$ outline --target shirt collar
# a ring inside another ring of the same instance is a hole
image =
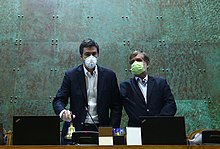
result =
[[[139,77],[135,76],[135,80],[138,82],[141,80],[143,80]],[[144,79],[143,78],[144,82],[146,82],[148,81],[148,75],[146,75]]]
[[[90,77],[92,76],[89,71],[85,68],[84,64],[83,67],[84,70],[85,76]],[[98,75],[97,66],[96,64],[94,71],[93,72],[93,76],[94,76]]]

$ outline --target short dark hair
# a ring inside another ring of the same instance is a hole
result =
[[[150,60],[146,53],[142,50],[138,49],[134,51],[130,54],[129,60],[130,59],[131,61],[131,59],[139,54],[141,54],[145,57],[143,58],[146,63],[149,64]]]
[[[93,46],[97,48],[97,52],[99,55],[99,45],[93,40],[89,38],[84,40],[83,40],[81,44],[80,43],[79,51],[81,56],[83,53],[83,48],[93,47]]]

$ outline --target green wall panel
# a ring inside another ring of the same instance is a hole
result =
[[[180,44],[184,43],[184,44],[193,42],[195,38],[194,22],[193,17],[194,19],[194,15],[192,12],[192,1],[187,0],[183,0],[167,1],[161,0],[160,5],[160,19],[159,19],[161,23],[161,38],[166,41],[164,42],[171,43],[176,43]]]
[[[202,42],[219,43],[220,39],[220,17],[219,12],[220,4],[218,0],[211,0],[213,1],[205,0],[193,0],[192,3],[193,4],[192,7],[194,15],[196,36],[197,40],[201,40],[199,41]]]
[[[127,23],[127,32],[126,37],[131,40],[131,44],[135,47],[135,44],[144,42],[149,44],[150,43],[151,44],[155,42],[155,39],[158,43],[158,37],[160,37],[161,31],[161,24],[159,18],[158,20],[158,16],[160,16],[160,11],[159,7],[160,5],[159,1],[154,1],[148,0],[150,1],[143,0],[140,0],[136,1],[130,1],[128,2],[127,15],[128,18],[126,18]]]
[[[0,122],[4,124],[3,125],[6,130],[11,129],[12,129],[12,119],[11,115],[13,115],[13,106],[11,102],[9,101],[12,99],[8,98],[2,98],[1,96],[0,101]]]
[[[74,3],[70,0],[66,0],[64,1],[60,0],[58,1],[59,5],[59,10],[58,8],[55,21],[56,23],[56,29],[57,27],[56,34],[56,39],[57,37],[60,41],[61,42],[79,42],[86,37],[87,37],[87,33],[88,29],[85,21],[87,18],[88,13],[86,13],[87,9],[85,7],[85,2],[83,1],[74,1]]]
[[[128,55],[129,49],[125,49],[128,48],[123,45],[124,44],[113,42],[101,42],[100,45],[102,48],[100,52],[100,58],[98,61],[100,64],[111,69],[117,73],[118,83],[122,81],[127,78],[130,73],[128,66]],[[114,53],[113,55],[110,53]]]
[[[177,100],[178,99],[191,99],[189,100],[201,99],[204,95],[204,89],[205,91],[204,82],[205,84],[204,76],[205,78],[203,71],[200,71],[200,61],[201,57],[198,52],[200,51],[193,46],[195,45],[177,44],[170,44],[169,46],[168,44],[166,63],[166,77],[169,82],[174,94]]]
[[[200,66],[206,71],[201,73],[205,76],[203,81],[204,81],[203,85],[205,88],[204,93],[205,91],[205,97],[211,98],[213,100],[220,100],[220,80],[219,82],[220,76],[220,43],[206,43],[201,45],[200,50],[202,54],[200,58],[203,63],[204,64]]]
[[[73,4],[71,0],[62,1],[60,0],[59,3],[59,8],[57,13],[58,17],[57,22],[57,35],[62,42],[81,42],[81,40],[88,37],[92,37],[98,41],[109,41],[109,40],[118,42],[118,40],[122,42],[124,33],[123,30],[123,24],[124,20],[121,18],[124,14],[124,0],[118,1],[112,0],[104,2],[100,0],[101,1],[91,1],[87,0],[83,1],[75,1]]]
[[[53,60],[55,56],[54,54],[54,50],[50,43],[40,43],[42,42],[37,43],[35,42],[31,43],[27,43],[23,42],[21,46],[17,52],[17,55],[18,61],[16,65],[19,70],[16,74],[16,90],[15,94],[20,97],[19,98],[28,100],[29,99],[40,99],[45,98],[50,95],[55,93],[51,93],[51,89],[49,88],[53,86],[52,78],[52,74],[51,70],[54,66],[54,62]]]
[[[10,40],[10,42],[15,41],[12,39],[16,38],[16,36],[18,29],[18,14],[20,10],[19,8],[20,4],[19,1],[14,1],[13,3],[10,1],[6,1],[2,0],[0,1],[1,5],[1,13],[2,15],[0,17],[0,38],[1,42],[8,43]]]
[[[186,129],[188,134],[192,131],[198,129],[220,129],[220,118],[218,114],[220,111],[220,80],[219,76],[220,72],[220,17],[219,13],[220,7],[218,0],[132,0],[110,0],[106,1],[100,0],[64,0],[46,0],[42,1],[32,0],[21,0],[17,1],[0,1],[1,8],[0,35],[0,107],[0,122],[2,122],[7,130],[12,128],[12,115],[54,115],[51,103],[56,93],[60,86],[65,71],[71,67],[77,66],[81,61],[78,49],[80,44],[83,39],[89,37],[95,39],[100,46],[100,56],[98,63],[115,71],[117,75],[119,83],[124,80],[132,76],[129,70],[129,54],[134,49],[141,49],[145,51],[149,54],[151,60],[149,72],[151,75],[162,76],[167,79],[177,101],[178,108],[177,115],[185,116],[186,120]],[[127,117],[124,111],[121,127],[126,127]]]
[[[185,117],[186,129],[186,131],[188,134],[193,131],[199,129],[212,129],[210,121],[212,120],[210,118],[208,105],[206,101],[207,100],[198,100],[194,101],[190,100],[177,100],[177,106],[178,110],[176,115],[183,116]]]
[[[79,46],[81,42],[81,41],[79,42],[59,42],[58,45],[59,47],[54,51],[55,55],[54,62],[54,67],[59,69],[60,70],[64,71],[70,68],[71,67],[77,66],[77,65],[81,64],[81,60],[79,50]]]
[[[22,42],[51,42],[51,41],[54,37],[54,33],[56,28],[55,25],[55,20],[54,15],[57,10],[57,4],[56,0],[47,0],[43,1],[31,0],[22,0],[20,1],[21,5],[21,15],[24,17],[20,17],[19,21],[17,22],[20,22],[19,31],[19,36],[22,40]]]
[[[190,100],[177,100],[177,109],[178,107],[177,113],[176,115],[180,116],[184,116],[185,118],[186,127],[186,131],[188,135],[195,130],[202,129],[220,129],[219,120],[220,118],[217,113],[219,112],[219,101],[217,102],[210,102],[206,100],[198,100],[194,101]]]

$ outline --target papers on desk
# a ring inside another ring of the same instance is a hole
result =
[[[103,137],[99,137],[99,145],[113,145],[113,137],[111,136],[109,137],[105,136]]]
[[[126,127],[127,141],[127,145],[142,145],[141,132],[141,128],[139,127]]]
[[[113,140],[112,131],[112,127],[99,127],[99,145],[113,145]]]

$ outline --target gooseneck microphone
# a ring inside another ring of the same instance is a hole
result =
[[[94,125],[98,132],[98,128],[95,122],[90,113],[88,109],[89,108],[85,106],[85,109],[92,121]]]

